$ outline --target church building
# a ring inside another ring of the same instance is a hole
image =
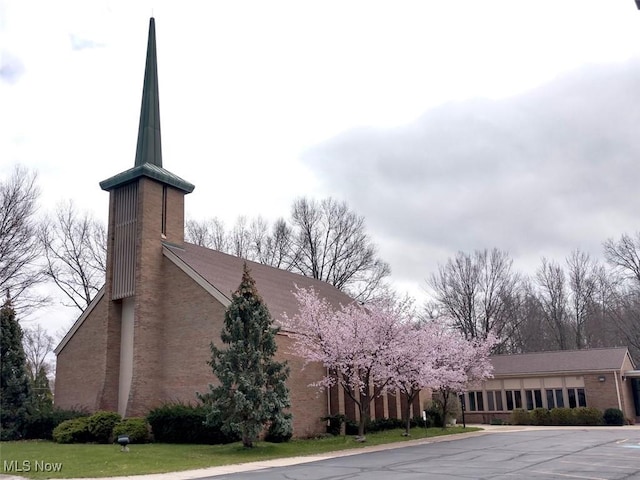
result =
[[[154,18],[150,22],[142,103],[135,160],[133,167],[101,182],[100,187],[109,193],[107,264],[105,285],[74,324],[56,349],[57,360],[55,402],[61,408],[81,407],[90,411],[105,410],[116,411],[125,417],[143,416],[151,409],[168,402],[196,403],[196,392],[207,392],[209,384],[217,382],[209,366],[211,341],[219,345],[225,311],[242,277],[243,259],[184,242],[184,198],[195,186],[164,168],[162,158]],[[291,372],[289,381],[295,437],[323,434],[326,424],[320,419],[331,414],[344,413],[356,419],[354,402],[336,389],[321,391],[308,385],[325,375],[325,369],[318,364],[303,365],[305,360],[289,354],[291,339],[284,334],[278,334],[278,360],[287,360]],[[258,289],[275,320],[286,312],[289,316],[297,314],[297,303],[292,293],[296,287],[312,288],[336,307],[350,303],[352,299],[327,283],[261,264],[247,262]],[[404,405],[392,395],[375,400],[372,417],[401,417]],[[413,411],[420,412],[420,402],[417,398]]]

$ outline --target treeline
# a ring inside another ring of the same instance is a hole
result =
[[[621,346],[628,346],[636,359],[640,352],[640,232],[633,237],[625,234],[618,240],[609,239],[603,244],[605,264],[582,251],[574,250],[561,262],[543,258],[534,274],[526,275],[513,270],[513,262],[508,253],[497,249],[476,251],[472,253],[460,252],[445,262],[428,280],[434,298],[424,311],[429,319],[449,322],[468,338],[485,338],[490,332],[501,340],[494,350],[499,353],[514,353]]]
[[[347,203],[328,198],[318,201],[302,197],[292,203],[290,219],[279,218],[271,225],[261,217],[250,219],[240,216],[231,228],[227,228],[221,220],[215,217],[205,221],[190,220],[186,222],[185,237],[188,242],[207,247],[243,258],[325,281],[342,290],[358,301],[365,302],[388,292],[388,285],[385,281],[390,273],[389,265],[378,257],[376,246],[366,231],[364,218],[348,209]]]

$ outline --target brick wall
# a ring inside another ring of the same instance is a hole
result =
[[[163,261],[163,293],[160,299],[164,316],[162,368],[163,368],[160,397],[148,405],[153,408],[160,401],[176,400],[189,403],[197,402],[195,392],[207,393],[209,384],[215,381],[211,368],[207,363],[211,359],[210,342],[220,343],[220,334],[223,324],[225,307],[216,300],[164,256]]]
[[[106,310],[107,302],[104,296],[87,317],[82,325],[70,339],[58,355],[56,367],[55,400],[55,406],[66,409],[76,407],[85,408],[91,411],[98,409],[100,393],[103,385],[105,370],[106,338]]]
[[[603,411],[608,408],[618,408],[618,398],[616,390],[616,385],[613,373],[601,373],[597,374],[584,374],[584,381],[587,406],[597,408]],[[599,381],[599,377],[605,377],[605,382]],[[618,382],[621,380],[618,376]]]
[[[165,324],[162,309],[162,282],[163,278],[162,265],[163,256],[162,251],[162,184],[146,178],[140,178],[139,183],[138,198],[136,272],[134,315],[134,333],[133,376],[126,416],[137,416],[145,414],[148,410],[148,406],[157,402],[162,390],[162,359],[164,352],[163,344]]]

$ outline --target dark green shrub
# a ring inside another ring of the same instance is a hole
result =
[[[54,428],[52,433],[52,437],[55,442],[68,444],[71,443],[86,443],[93,440],[92,436],[89,431],[89,417],[80,417],[73,419],[64,421]]]
[[[121,421],[122,418],[117,412],[99,411],[90,416],[88,422],[88,429],[95,442],[100,443],[112,443],[112,432],[114,427]]]
[[[292,427],[291,414],[289,414],[283,417],[280,421],[271,423],[267,432],[265,436],[265,441],[272,443],[282,443],[287,442],[291,439],[293,431]]]
[[[146,417],[151,427],[154,441],[164,443],[218,444],[229,443],[239,440],[238,435],[227,435],[221,432],[220,426],[206,426],[207,410],[203,405],[194,406],[177,403],[163,405],[151,411]]]
[[[587,425],[591,426],[603,424],[603,417],[602,413],[599,409],[592,407],[579,407],[574,409],[574,416],[576,425]]]
[[[433,401],[430,406],[425,410],[426,416],[426,424],[428,428],[435,427],[444,427],[444,418],[442,414],[441,408]]]
[[[417,427],[422,428],[428,427],[427,422],[420,416],[416,416],[411,419],[410,424],[411,428]],[[405,423],[403,420],[401,428],[405,428]]]
[[[510,423],[514,425],[528,425],[532,424],[532,418],[529,413],[529,412],[523,409],[514,409],[510,416]]]
[[[550,413],[548,409],[542,408],[536,408],[530,412],[531,424],[540,426],[545,425],[549,425],[551,420],[550,417]]]
[[[573,409],[564,407],[560,407],[551,409],[550,414],[550,419],[551,425],[575,425],[575,419]]]
[[[42,439],[51,440],[53,429],[66,420],[82,417],[88,417],[89,415],[86,411],[79,409],[62,410],[64,409],[51,408],[35,413],[29,415],[25,428],[25,439]]]
[[[346,416],[341,414],[331,415],[333,416],[322,417],[322,421],[327,421],[326,433],[336,436],[340,435],[341,431],[342,424],[346,422]]]
[[[604,411],[603,418],[605,425],[616,425],[620,426],[624,424],[624,415],[622,411],[617,408],[609,408]]]
[[[508,423],[504,420],[500,418],[491,418],[490,423],[490,425],[504,425]]]
[[[369,432],[375,432],[396,429],[401,428],[405,428],[406,424],[404,420],[392,418],[382,418],[378,419],[375,419],[369,422],[367,430]],[[412,419],[410,422],[411,426],[415,426],[415,420]]]
[[[127,418],[114,426],[112,433],[112,437],[114,441],[121,435],[125,435],[129,437],[130,442],[136,444],[147,443],[151,441],[150,426],[145,418]]]
[[[358,435],[359,428],[358,424],[351,420],[346,420],[345,425],[345,434],[350,436],[353,435]],[[366,433],[366,429],[365,427],[365,431]]]

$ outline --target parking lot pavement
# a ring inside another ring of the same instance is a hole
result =
[[[640,428],[546,428],[492,429],[492,434],[470,436],[453,440],[419,444],[353,455],[336,457],[308,463],[216,476],[206,476],[201,479],[230,480],[245,479],[276,480],[338,480],[347,479],[388,480],[443,479],[490,479],[495,480],[521,478],[546,479],[574,479],[597,480],[640,479]]]

